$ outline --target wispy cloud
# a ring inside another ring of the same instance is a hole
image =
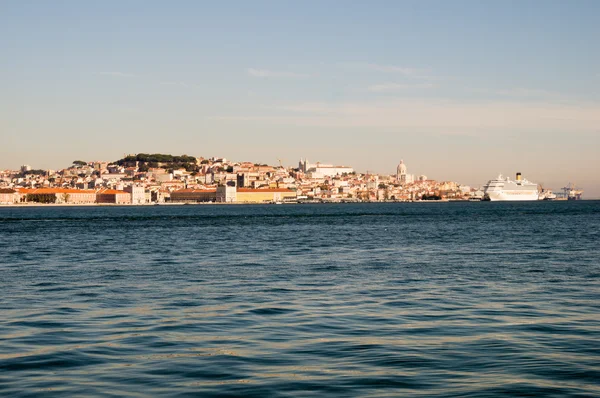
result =
[[[309,77],[308,74],[299,73],[286,71],[277,71],[262,69],[248,68],[246,71],[249,76],[261,78],[300,78]]]
[[[409,77],[413,77],[420,76],[424,75],[424,70],[409,67],[405,67],[390,65],[368,64],[366,66],[371,69],[379,72],[396,73]]]
[[[527,97],[543,97],[556,96],[556,93],[545,90],[525,88],[512,88],[508,89],[498,90],[493,93],[504,96]]]
[[[98,75],[108,76],[118,78],[143,78],[146,83],[155,85],[175,87],[186,88],[193,88],[198,86],[184,81],[172,80],[158,80],[153,78],[149,76],[140,75],[131,73],[127,73],[118,71],[107,71],[103,72],[99,72]]]
[[[259,123],[313,127],[386,129],[399,130],[424,131],[441,134],[458,134],[473,135],[504,134],[508,131],[533,132],[545,131],[564,132],[574,132],[596,134],[600,120],[600,103],[578,104],[559,104],[543,101],[530,102],[522,101],[499,101],[482,103],[460,102],[438,99],[429,100],[401,100],[351,103],[301,103],[282,105],[265,106],[259,113],[211,117],[214,120],[248,121]]]
[[[110,71],[108,72],[99,72],[100,76],[101,75],[116,77],[138,77],[138,75],[127,73],[116,71]]]
[[[497,98],[512,99],[516,101],[520,100],[535,101],[543,101],[557,103],[571,103],[578,102],[575,97],[566,93],[534,88],[518,87],[517,87],[499,89],[495,88],[478,88],[466,89],[469,91],[483,95],[489,98]]]
[[[356,64],[347,64],[350,66],[366,69],[376,72],[398,75],[408,79],[415,79],[438,80],[442,78],[442,77],[434,75],[430,69],[418,68],[405,66],[393,65],[388,65],[372,63],[360,63]]]
[[[161,84],[159,85],[176,87],[189,88],[194,86],[185,82],[179,81],[163,81],[158,83]]]
[[[369,86],[368,89],[369,91],[379,93],[391,92],[395,92],[404,90],[417,89],[426,89],[435,87],[435,85],[431,83],[413,84],[391,83],[385,83],[381,84],[377,84]]]

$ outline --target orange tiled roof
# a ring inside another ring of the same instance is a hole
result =
[[[174,193],[190,193],[201,192],[199,193],[205,192],[207,193],[216,192],[216,189],[196,189],[189,188],[185,189],[182,189],[171,192]]]
[[[118,190],[110,189],[105,189],[107,190],[102,190],[97,193],[100,194],[108,194],[112,195],[121,194],[130,194],[127,192]]]
[[[17,190],[19,193],[32,194],[94,194],[97,192],[93,190],[85,190],[62,188],[37,188],[31,189],[25,188],[21,188]]]
[[[268,188],[262,189],[242,188],[238,188],[237,191],[238,192],[252,193],[252,192],[256,193],[267,192],[295,192],[291,190],[283,188]]]

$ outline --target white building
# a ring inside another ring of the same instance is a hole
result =
[[[397,167],[397,175],[396,173],[397,179],[398,181],[402,181],[406,179],[405,178],[407,172],[407,168],[402,159]]]
[[[132,186],[134,185],[123,188],[125,192],[129,192],[131,195],[131,204],[142,204],[146,203],[146,197],[145,188],[140,186]]]
[[[155,174],[154,177],[156,182],[169,182],[173,180],[173,174],[169,173],[164,173],[166,174]]]
[[[299,169],[303,172],[308,174],[311,173],[315,176],[314,178],[332,177],[337,175],[350,174],[354,172],[353,168],[345,166],[336,166],[329,164],[323,164],[319,162],[315,164],[309,163],[308,159],[300,159],[299,165]]]
[[[237,201],[237,188],[234,182],[231,181],[224,185],[219,185],[216,189],[216,202],[223,203],[229,203]]]
[[[398,181],[402,184],[409,184],[413,183],[415,179],[413,174],[407,174],[407,168],[402,159],[397,167],[397,174],[396,176]]]

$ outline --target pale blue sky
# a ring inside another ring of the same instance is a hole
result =
[[[96,1],[0,1],[0,168],[14,168],[26,162],[36,168],[63,168],[73,160],[115,160],[124,153],[153,152],[214,156],[276,164],[279,157],[292,166],[299,157],[354,166],[357,170],[391,173],[400,159],[405,159],[410,172],[477,185],[500,173],[522,172],[532,180],[556,188],[574,180],[593,196],[600,196],[600,1],[240,1],[220,2]]]

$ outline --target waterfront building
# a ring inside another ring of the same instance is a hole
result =
[[[23,202],[55,203],[62,204],[92,204],[96,202],[96,191],[92,190],[61,188],[35,188],[33,189],[20,189],[19,192],[20,197],[18,201]]]
[[[102,189],[96,193],[96,203],[119,204],[131,204],[131,197],[130,193],[121,190],[107,189]]]
[[[42,189],[38,189],[37,192],[46,190],[50,191],[54,190],[57,198],[56,203],[79,204],[91,204],[96,203],[96,191],[92,190],[76,189],[65,189],[46,188]]]
[[[297,198],[296,197],[296,192],[289,189],[279,188],[256,189],[242,188],[237,189],[237,202],[242,203],[263,203],[280,202]]]
[[[214,189],[184,189],[171,192],[171,202],[206,202],[229,203],[270,203],[279,202],[296,199],[296,192],[290,189],[278,188],[263,188],[259,189],[247,188],[238,188],[232,185],[222,185]]]
[[[183,189],[171,192],[170,197],[170,202],[215,202],[217,189]]]
[[[237,201],[237,188],[235,182],[231,181],[226,184],[219,185],[216,189],[216,202],[221,203],[231,203]]]
[[[19,199],[19,196],[16,190],[7,188],[3,189],[0,189],[0,204],[11,204],[18,203]]]
[[[146,197],[145,188],[142,186],[135,186],[131,185],[122,189],[126,192],[130,193],[131,197],[131,203],[134,204],[142,204],[146,203]]]

